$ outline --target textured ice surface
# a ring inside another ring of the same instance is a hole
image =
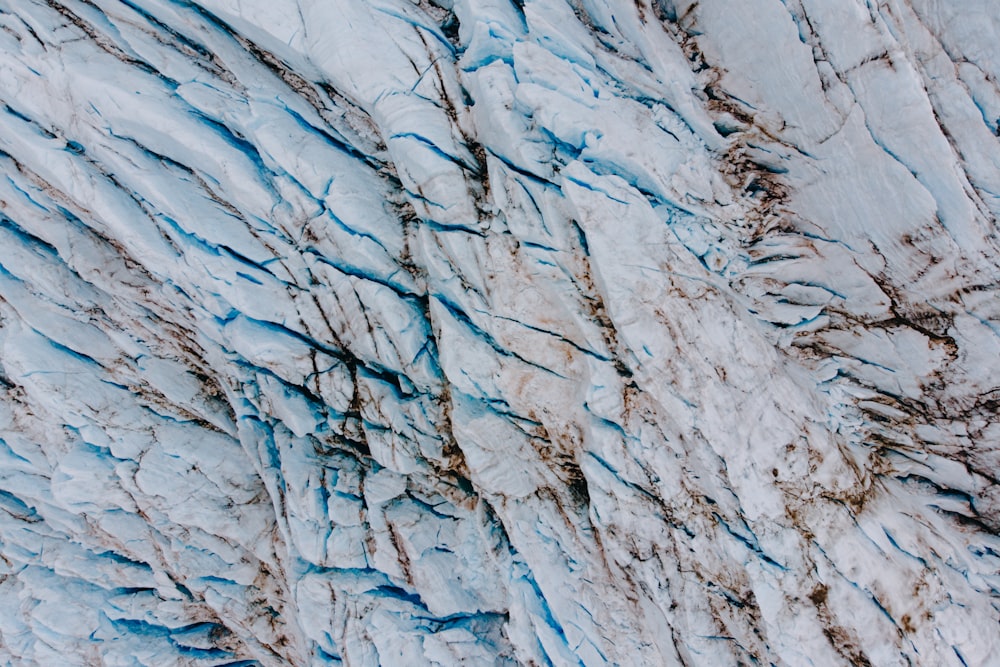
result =
[[[1000,242],[1000,13],[995,0],[638,0],[5,0],[0,18],[0,663],[20,665],[288,665],[989,665],[1000,655]]]

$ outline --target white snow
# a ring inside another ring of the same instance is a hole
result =
[[[991,1],[641,0],[344,0],[10,1],[0,15],[0,661],[20,665],[917,665],[987,665],[999,654],[1000,356],[1000,138],[1000,13]]]

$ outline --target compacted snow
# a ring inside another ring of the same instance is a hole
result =
[[[766,665],[987,666],[1000,656],[1000,138],[1000,6],[992,0],[160,0],[4,0],[0,19],[0,663],[16,665]]]

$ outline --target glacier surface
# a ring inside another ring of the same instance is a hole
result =
[[[986,666],[1000,654],[1000,10],[994,0],[249,0],[4,0],[0,23],[0,662],[16,665],[767,665]]]

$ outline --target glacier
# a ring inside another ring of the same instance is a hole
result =
[[[277,0],[4,0],[0,19],[0,663],[14,665],[575,665],[988,666],[1000,662],[1000,10],[994,0]]]

